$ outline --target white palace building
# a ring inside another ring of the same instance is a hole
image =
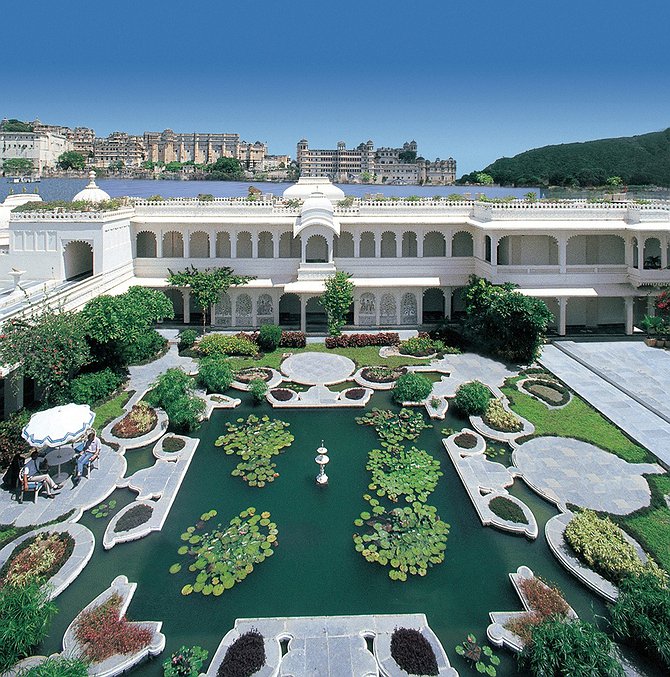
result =
[[[271,322],[308,331],[323,331],[325,320],[318,300],[326,277],[341,269],[351,274],[356,296],[349,319],[350,328],[412,328],[432,326],[463,311],[462,290],[472,273],[498,283],[515,282],[524,293],[544,299],[555,316],[556,334],[602,329],[630,334],[641,317],[653,309],[653,296],[669,283],[670,203],[505,202],[426,200],[345,201],[343,192],[324,178],[303,178],[278,197],[219,199],[126,200],[126,206],[107,212],[30,211],[10,214],[6,226],[7,254],[0,257],[0,275],[6,287],[0,300],[0,321],[21,310],[27,294],[45,294],[67,308],[78,308],[99,293],[121,293],[133,284],[162,289],[173,299],[176,317],[188,324],[198,311],[187,289],[169,289],[165,280],[169,270],[229,266],[237,273],[256,277],[249,284],[231,289],[215,307],[213,324],[221,328],[250,329]],[[92,182],[75,198],[98,201],[109,197]]]

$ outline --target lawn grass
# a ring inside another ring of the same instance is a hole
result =
[[[640,544],[666,571],[670,572],[670,511],[664,497],[670,494],[670,475],[652,475],[646,477],[652,491],[652,503],[650,507],[620,518],[620,523]]]
[[[530,395],[520,392],[514,384],[520,377],[509,380],[502,389],[514,411],[535,425],[535,434],[540,436],[544,435],[570,437],[588,442],[613,453],[631,463],[649,462],[653,460],[648,452],[625,435],[613,424],[574,393],[569,404],[559,409],[549,409],[546,405]]]
[[[413,358],[399,355],[386,358],[379,357],[379,346],[372,346],[357,348],[338,348],[330,349],[326,348],[324,343],[310,343],[304,348],[280,348],[273,352],[265,354],[259,359],[230,357],[230,364],[235,370],[250,367],[269,367],[278,370],[282,361],[282,355],[286,353],[298,354],[308,352],[321,352],[342,355],[354,361],[357,367],[384,365],[393,368],[411,365],[422,365],[429,364],[430,360]]]
[[[130,392],[125,391],[120,394],[106,401],[93,409],[96,415],[93,426],[98,433],[110,422],[124,413],[124,406],[132,396]]]

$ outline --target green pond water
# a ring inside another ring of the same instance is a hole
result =
[[[63,632],[79,610],[107,587],[115,576],[122,574],[139,584],[127,615],[133,620],[162,620],[168,646],[161,656],[135,669],[134,675],[162,675],[162,661],[182,645],[200,644],[212,654],[223,636],[238,617],[424,613],[461,675],[469,674],[469,667],[452,649],[471,631],[484,640],[489,611],[522,609],[507,574],[526,564],[542,577],[557,584],[578,614],[587,621],[606,614],[604,604],[570,576],[551,555],[543,535],[543,525],[557,511],[517,480],[512,492],[527,502],[540,524],[540,535],[535,542],[483,527],[440,441],[442,427],[462,428],[466,422],[450,416],[443,422],[436,422],[413,443],[439,458],[444,474],[429,501],[451,527],[444,563],[431,568],[425,577],[412,577],[405,583],[390,581],[386,568],[365,561],[352,545],[353,521],[366,506],[362,499],[370,478],[365,466],[368,451],[379,444],[374,429],[354,423],[363,410],[273,410],[266,404],[255,407],[245,398],[241,407],[230,411],[216,411],[196,435],[202,439],[162,531],[104,552],[100,542],[108,519],[95,519],[89,512],[80,520],[97,536],[94,557],[78,578],[56,601],[60,611],[40,652],[60,651]],[[185,559],[177,555],[181,533],[204,512],[215,508],[222,524],[249,506],[270,511],[279,531],[275,555],[257,566],[251,575],[219,597],[197,595],[181,596],[180,589],[195,576],[185,569],[173,576],[167,572],[171,564]],[[238,461],[212,444],[225,430],[225,422],[251,414],[268,414],[289,422],[296,441],[276,460],[280,478],[262,489],[249,487],[240,479],[229,474]],[[329,450],[328,487],[316,487],[315,451],[322,439]],[[154,462],[149,448],[127,452],[129,474]],[[514,657],[501,648],[499,675],[519,674]],[[370,407],[393,408],[389,395],[377,392],[371,400]],[[114,512],[134,498],[135,493],[120,489],[112,497],[119,502]]]

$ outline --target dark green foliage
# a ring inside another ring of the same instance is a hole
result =
[[[421,632],[415,629],[399,628],[394,630],[391,639],[391,655],[400,668],[411,675],[438,675],[439,673],[436,656],[429,641],[425,638]]]
[[[157,406],[163,408],[169,417],[170,423],[176,429],[189,431],[198,427],[200,423],[200,418],[205,408],[205,404],[203,400],[193,395],[193,390],[195,382],[193,378],[178,368],[170,368],[155,381],[153,389],[147,394],[146,399],[151,406]]]
[[[480,416],[485,413],[490,399],[492,395],[488,387],[479,381],[467,382],[457,388],[454,403],[457,409],[465,416]]]
[[[66,151],[59,156],[57,163],[59,168],[65,170],[71,169],[80,170],[84,169],[86,162],[85,157],[76,151]]]
[[[328,331],[331,336],[338,336],[346,321],[346,317],[353,302],[353,296],[354,286],[350,279],[352,275],[344,271],[337,271],[335,274],[326,278],[324,293],[319,298],[319,302],[323,307],[327,315]]]
[[[619,597],[611,609],[612,626],[616,635],[625,641],[635,645],[670,670],[670,590],[655,576],[648,573],[626,577],[619,585]]]
[[[465,335],[476,345],[487,351],[508,361],[524,363],[530,362],[536,357],[543,342],[552,315],[543,301],[516,292],[513,284],[494,285],[482,278],[472,276],[465,294],[466,308],[466,317],[464,325]]]
[[[427,336],[416,336],[400,342],[399,347],[400,354],[418,357],[422,357],[445,351],[446,348],[442,341],[433,339]],[[447,352],[452,353],[461,351],[449,348]]]
[[[527,151],[510,158],[500,158],[483,170],[492,175],[497,183],[523,185],[560,185],[601,186],[606,184],[608,178],[618,176],[627,184],[653,184],[661,186],[670,186],[670,164],[667,157],[670,152],[670,129],[641,135],[548,146]]]
[[[259,403],[263,401],[268,390],[267,384],[264,380],[260,379],[253,379],[249,384],[249,391],[253,398],[256,403]]]
[[[497,496],[490,501],[488,506],[494,514],[503,519],[513,522],[523,524],[528,524],[528,520],[523,511],[516,503],[503,496]]]
[[[230,386],[234,378],[233,373],[227,360],[219,355],[201,360],[198,375],[198,383],[211,393],[224,393]]]
[[[61,210],[65,212],[88,212],[92,211],[96,212],[115,211],[123,205],[119,199],[111,199],[93,203],[83,200],[72,202],[57,200],[45,202],[32,201],[14,208],[13,211],[18,212],[36,212]]]
[[[409,372],[399,376],[393,389],[393,398],[397,403],[408,402],[420,402],[429,396],[432,389],[432,384],[426,377],[414,372]]]
[[[188,647],[182,646],[179,650],[171,655],[170,659],[163,663],[164,677],[197,677],[204,662],[208,656],[208,651],[199,646]]]
[[[192,348],[196,341],[199,335],[198,331],[194,329],[185,329],[180,332],[179,337],[178,349],[181,351],[186,350]]]
[[[125,532],[148,521],[151,517],[153,513],[153,507],[143,504],[139,504],[130,509],[119,518],[114,528],[115,533]]]
[[[22,428],[29,422],[31,414],[28,410],[23,409],[13,413],[5,420],[0,422],[0,467],[7,467],[15,453],[27,453],[31,448],[21,435]],[[7,384],[6,387],[12,387]]]
[[[167,344],[167,340],[154,329],[148,329],[140,334],[131,342],[123,345],[120,352],[122,364],[129,365],[133,365],[142,364],[154,360],[165,348]]]
[[[257,339],[259,347],[265,352],[273,352],[278,348],[281,340],[282,332],[281,327],[271,324],[261,325]]]
[[[229,647],[217,672],[217,677],[249,677],[262,668],[266,660],[263,636],[258,631],[252,630],[242,635]]]
[[[54,657],[50,657],[37,666],[19,671],[16,677],[88,677],[88,664],[84,659],[75,657],[66,657],[59,655]]]
[[[0,129],[4,132],[32,132],[34,128],[29,123],[21,121],[17,119],[8,119],[0,124]]]
[[[198,397],[193,395],[187,395],[171,402],[169,406],[164,408],[169,418],[171,426],[177,430],[189,432],[199,427],[203,413],[205,409],[205,401]]]
[[[24,656],[29,654],[31,649],[42,641],[46,635],[51,620],[57,612],[57,608],[54,603],[48,600],[48,592],[46,588],[41,586],[39,581],[34,581],[22,587],[7,585],[0,587],[0,671],[8,669]]]
[[[165,436],[162,441],[162,451],[170,453],[178,452],[185,447],[185,441],[179,437],[171,436]]]
[[[244,179],[244,172],[240,161],[234,158],[224,157],[219,157],[216,162],[205,167],[206,174],[204,178],[210,180],[226,180],[239,181]]]
[[[568,676],[575,677],[623,677],[624,672],[615,655],[614,645],[607,635],[599,630],[592,624],[580,621],[567,621],[551,618],[532,628],[532,640],[525,648],[519,659],[522,665],[529,668],[533,675],[540,677]]]
[[[70,400],[78,404],[88,404],[92,406],[98,402],[107,398],[126,380],[126,375],[106,368],[100,371],[81,374],[74,378],[70,384],[69,391]]]

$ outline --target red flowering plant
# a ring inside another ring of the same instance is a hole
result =
[[[658,314],[665,319],[670,319],[670,289],[665,289],[656,297],[655,306]]]

